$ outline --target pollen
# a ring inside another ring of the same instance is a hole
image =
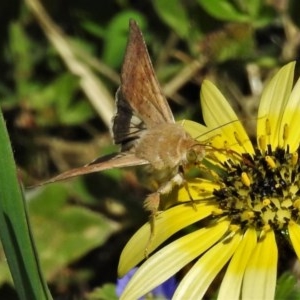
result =
[[[294,165],[295,167],[298,162],[298,156],[299,158],[298,152],[294,152],[292,155],[292,159],[291,160],[293,168],[294,167]]]
[[[267,156],[266,155],[265,160],[270,168],[273,169],[276,167],[275,161],[271,158],[273,157]]]
[[[269,136],[271,135],[271,129],[270,120],[268,119],[266,119],[265,128],[266,135]]]
[[[243,146],[243,143],[239,136],[237,132],[234,132],[234,135],[235,139],[239,145],[239,146]]]
[[[244,185],[248,187],[251,185],[251,182],[249,177],[246,172],[242,172],[241,176],[241,180]]]
[[[269,206],[271,202],[270,199],[264,199],[262,202],[264,207],[265,207]]]
[[[221,215],[225,212],[221,209],[215,209],[212,211],[212,215],[216,216]]]
[[[286,142],[289,136],[289,128],[287,124],[285,124],[284,127],[283,134],[283,138],[284,142]]]
[[[270,227],[274,230],[282,230],[286,228],[290,221],[297,222],[300,216],[300,164],[298,159],[300,148],[294,153],[289,153],[289,147],[272,149],[271,145],[266,145],[265,150],[262,146],[252,155],[246,153],[242,154],[240,162],[229,160],[222,165],[227,169],[222,179],[224,184],[221,189],[213,191],[220,209],[231,219],[231,225],[236,224],[242,227],[253,227],[263,235]]]
[[[300,208],[300,199],[296,199],[298,200],[294,201],[293,205],[294,207],[295,208],[299,210]]]
[[[259,149],[262,149],[260,150],[265,151],[267,147],[266,135],[265,137],[265,135],[261,135],[258,139]]]

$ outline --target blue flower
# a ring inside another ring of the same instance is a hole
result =
[[[149,300],[148,295],[152,297],[150,298],[157,299],[155,298],[164,299],[171,299],[177,286],[177,283],[175,277],[173,276],[160,285],[158,286],[146,295]],[[120,296],[124,290],[127,284],[130,280],[137,270],[139,268],[134,268],[128,272],[125,276],[119,279],[118,278],[116,289],[117,296],[120,297]],[[146,299],[145,295],[144,297],[140,298],[141,299]]]

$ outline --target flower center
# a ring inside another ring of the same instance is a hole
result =
[[[292,220],[297,221],[299,217],[300,203],[300,165],[298,157],[300,152],[300,147],[296,153],[289,153],[289,147],[285,150],[281,148],[277,148],[273,151],[269,144],[267,151],[263,153],[259,150],[252,156],[249,154],[243,154],[240,163],[236,163],[230,160],[225,161],[226,174],[223,178],[224,187],[214,191],[214,195],[217,199],[220,209],[231,218],[233,224],[238,224],[242,226],[252,226],[259,230],[267,225],[276,230],[282,230]]]

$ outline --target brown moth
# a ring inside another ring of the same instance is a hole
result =
[[[161,195],[169,193],[174,185],[182,185],[184,181],[182,172],[189,163],[195,164],[201,162],[205,154],[204,146],[200,144],[189,135],[180,124],[175,123],[174,117],[157,81],[147,49],[141,32],[136,22],[131,20],[129,26],[130,30],[129,37],[121,73],[121,85],[116,94],[116,113],[113,119],[112,131],[114,142],[121,146],[121,152],[103,157],[85,166],[67,171],[47,181],[46,183],[54,182],[85,174],[109,169],[143,165],[148,165],[158,181],[158,189],[146,198],[145,207],[154,217],[158,209]]]

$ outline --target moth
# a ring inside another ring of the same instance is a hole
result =
[[[46,183],[54,182],[85,174],[110,169],[146,165],[154,175],[158,183],[157,189],[148,196],[145,201],[145,208],[150,211],[152,216],[156,215],[159,205],[161,196],[170,192],[175,185],[180,185],[184,184],[183,171],[188,165],[200,163],[205,155],[205,147],[191,137],[184,129],[181,124],[175,123],[173,115],[156,77],[142,34],[135,20],[129,20],[129,36],[121,73],[121,84],[116,94],[116,113],[113,119],[112,134],[114,142],[120,146],[120,152],[105,156],[85,166],[67,171],[47,181]]]

